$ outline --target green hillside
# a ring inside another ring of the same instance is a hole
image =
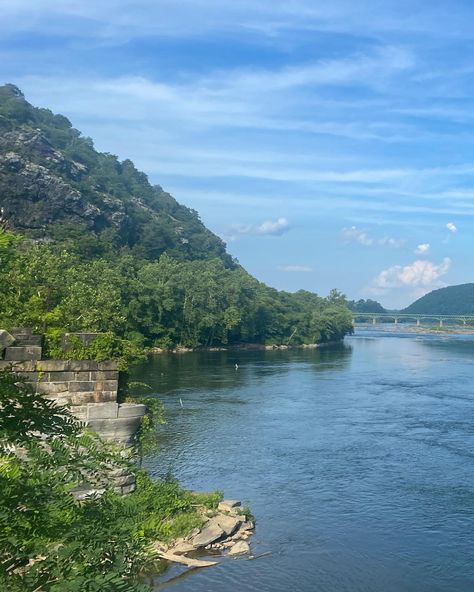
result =
[[[105,331],[109,337],[97,354],[118,356],[137,347],[152,346],[164,348],[214,346],[245,343],[268,344],[300,344],[337,340],[352,331],[351,319],[344,297],[335,290],[326,299],[304,290],[293,294],[272,289],[252,277],[226,252],[225,244],[202,224],[196,212],[181,205],[159,187],[150,185],[145,174],[137,170],[129,159],[121,162],[113,155],[96,151],[91,140],[82,136],[65,117],[31,106],[16,86],[0,86],[0,327],[33,326],[47,335],[50,354],[57,355],[58,337],[63,331]]]
[[[388,311],[378,302],[371,299],[361,299],[357,301],[352,300],[348,302],[348,308],[352,311],[358,313],[384,313]]]
[[[436,314],[453,315],[474,314],[474,283],[468,283],[434,290],[417,300],[401,312],[405,313],[424,314]]]
[[[96,151],[92,140],[81,135],[65,116],[53,114],[50,110],[37,108],[28,103],[19,89],[11,84],[0,87],[0,206],[12,229],[19,230],[35,238],[78,238],[84,232],[95,239],[99,249],[102,242],[130,249],[133,255],[145,259],[156,259],[164,252],[181,259],[206,259],[218,256],[229,266],[233,262],[225,251],[225,243],[202,224],[196,212],[181,205],[160,187],[151,185],[146,175],[138,171],[130,160],[119,161],[115,155]]]

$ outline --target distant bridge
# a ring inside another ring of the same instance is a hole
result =
[[[466,324],[474,324],[474,315],[447,315],[425,314],[386,313],[360,313],[352,312],[354,325],[361,322],[376,324],[379,322],[392,322],[397,325],[400,322],[414,322],[419,327],[423,322],[431,324],[438,323],[440,327],[443,327],[444,323],[468,325]]]

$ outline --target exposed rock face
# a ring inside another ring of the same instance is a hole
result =
[[[13,146],[22,149],[22,140],[30,140],[29,135],[21,132],[13,132],[0,139],[0,192],[9,198],[3,201],[0,197],[1,204],[4,209],[4,216],[13,228],[46,232],[48,227],[52,224],[66,221],[70,224],[83,224],[92,230],[99,231],[108,226],[119,226],[124,218],[123,206],[120,201],[104,194],[100,207],[91,203],[58,173],[53,173],[49,167],[32,162],[33,154],[27,154],[31,150],[35,150],[52,163],[61,165],[68,173],[73,171],[76,177],[79,173],[79,165],[66,162],[60,153],[51,149],[52,156],[47,156],[49,147],[46,139],[38,131],[35,136],[35,142],[26,144],[26,152],[7,151],[3,155],[1,152]]]
[[[82,136],[65,117],[30,105],[19,89],[11,85],[0,86],[0,208],[4,210],[2,216],[11,230],[19,230],[35,240],[56,240],[86,232],[97,236],[107,230],[106,242],[137,250],[140,256],[146,259],[157,259],[164,251],[189,259],[220,257],[231,264],[233,260],[225,253],[225,244],[202,224],[196,212],[181,205],[158,185],[152,186],[145,175],[136,169],[130,160],[120,161],[113,155],[96,151],[91,139]]]

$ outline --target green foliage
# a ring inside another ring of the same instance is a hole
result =
[[[413,303],[401,312],[412,314],[455,315],[474,315],[474,283],[469,283],[438,289],[430,292]]]
[[[139,397],[134,399],[137,403],[145,404],[146,408],[146,413],[142,419],[137,438],[138,450],[140,461],[148,454],[157,449],[157,444],[158,426],[165,423],[164,414],[164,408],[163,404],[160,400],[153,397]]]
[[[349,309],[354,312],[365,313],[383,313],[387,312],[385,308],[378,302],[371,299],[365,300],[361,299],[357,301],[349,301],[347,304]]]
[[[86,346],[74,335],[68,336],[69,346],[66,350],[62,348],[62,339],[63,331],[56,329],[46,331],[45,338],[45,342],[47,351],[50,357],[64,359],[75,359],[80,360],[89,359],[99,362],[107,360],[117,360],[119,364],[119,369],[126,370],[130,363],[146,357],[144,350],[131,340],[124,339],[119,337],[112,332],[102,333],[95,338],[90,345]]]
[[[217,509],[219,503],[223,498],[223,491],[218,490],[214,492],[196,493],[194,495],[195,503],[205,507],[211,510]]]
[[[61,243],[49,244],[24,243],[18,244],[9,243],[9,267],[0,271],[2,299],[0,303],[0,325],[7,328],[14,326],[32,326],[45,333],[47,350],[51,356],[101,360],[111,358],[120,360],[124,368],[131,359],[136,359],[145,346],[174,347],[178,345],[192,348],[244,343],[295,344],[340,340],[352,327],[344,296],[334,290],[327,299],[302,290],[293,294],[272,289],[260,283],[239,267],[229,269],[220,259],[179,261],[166,254],[153,262],[140,261],[127,254],[113,259],[103,258],[84,259]],[[61,333],[88,331],[104,333],[88,349],[78,343],[65,354],[61,352]]]
[[[49,402],[29,388],[20,377],[8,372],[0,372],[0,528],[0,589],[12,592],[101,592],[106,591],[143,592],[149,589],[140,583],[141,574],[150,570],[157,560],[151,545],[155,540],[170,541],[202,525],[202,520],[195,507],[195,497],[170,477],[154,482],[145,472],[138,472],[136,492],[121,498],[109,488],[102,496],[90,496],[80,503],[70,493],[79,485],[86,482],[96,487],[104,485],[104,477],[119,469],[129,471],[134,468],[114,445],[104,443],[97,435],[84,432],[82,426],[73,420],[66,408],[53,408]]]

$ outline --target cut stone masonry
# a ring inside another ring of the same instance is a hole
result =
[[[119,372],[117,363],[113,361],[96,362],[91,360],[42,360],[42,336],[33,334],[30,328],[20,328],[8,332],[0,330],[0,369],[10,368],[27,379],[36,390],[60,405],[68,406],[73,415],[86,423],[104,438],[129,446],[133,445],[136,434],[145,411],[145,405],[117,402]],[[77,334],[78,339],[88,344],[92,343],[94,334]]]

